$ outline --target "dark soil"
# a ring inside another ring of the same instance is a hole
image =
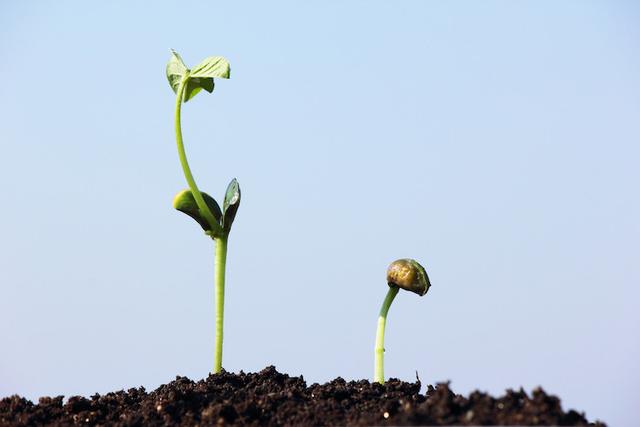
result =
[[[16,395],[0,400],[0,426],[47,425],[112,425],[135,426],[174,425],[254,425],[258,426],[283,425],[544,425],[589,425],[583,414],[571,410],[564,412],[557,397],[548,395],[541,389],[535,389],[530,396],[521,389],[517,391],[509,390],[499,399],[477,391],[466,397],[452,393],[447,383],[429,386],[425,394],[420,394],[421,382],[407,383],[391,378],[384,386],[364,380],[347,382],[340,377],[324,385],[314,384],[308,387],[302,377],[291,377],[277,372],[274,367],[268,367],[259,373],[245,374],[220,373],[197,382],[181,377],[148,393],[142,387],[100,395],[96,394],[88,398],[73,396],[65,403],[62,396],[40,398],[38,405]],[[605,426],[597,422],[591,425]]]

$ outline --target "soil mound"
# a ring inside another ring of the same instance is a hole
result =
[[[302,377],[292,377],[278,372],[271,366],[258,373],[245,373],[233,374],[224,371],[197,382],[181,376],[149,393],[142,387],[100,395],[96,394],[88,398],[73,396],[65,403],[63,396],[39,398],[38,405],[16,395],[0,400],[0,426],[71,425],[161,426],[230,425],[275,426],[306,425],[320,426],[329,425],[369,426],[374,425],[552,425],[566,426],[589,425],[606,426],[602,423],[589,424],[584,415],[573,410],[563,411],[558,397],[546,394],[542,389],[534,389],[530,397],[524,390],[507,390],[505,395],[497,398],[477,391],[466,397],[452,393],[447,382],[427,387],[426,394],[420,394],[421,382],[409,383],[391,379],[382,385],[364,380],[347,382],[341,377],[323,385],[315,384],[308,386]]]

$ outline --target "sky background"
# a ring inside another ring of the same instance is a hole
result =
[[[376,316],[387,289],[384,272],[393,259],[412,256],[425,266],[434,285],[424,298],[403,291],[391,307],[387,329],[386,375],[412,381],[417,370],[424,384],[449,380],[458,394],[478,389],[498,394],[509,388],[540,386],[561,397],[564,409],[573,408],[617,426],[635,424],[640,393],[640,225],[640,6],[632,1],[337,2],[163,2],[3,1],[0,6],[0,94],[0,396],[87,395],[143,385],[150,390],[183,374],[195,380],[205,377],[213,365],[213,244],[192,220],[171,208],[173,194],[186,187],[176,152],[173,130],[174,95],[164,76],[170,48],[176,49],[190,66],[211,55],[225,55],[232,65],[232,79],[218,82],[214,94],[201,93],[183,108],[184,138],[198,186],[220,200],[230,179],[237,176],[244,194],[229,242],[223,367],[231,371],[258,371],[269,365],[312,382],[372,377]]]

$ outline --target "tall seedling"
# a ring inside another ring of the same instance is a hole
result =
[[[166,68],[167,79],[176,96],[175,111],[175,133],[179,159],[189,188],[178,193],[173,200],[174,208],[192,217],[215,242],[215,349],[213,374],[222,370],[222,357],[224,310],[225,276],[228,236],[240,203],[241,195],[239,184],[235,178],[229,184],[226,191],[222,210],[213,197],[199,190],[188,164],[183,141],[181,125],[181,107],[203,89],[211,94],[214,88],[214,78],[230,78],[230,65],[224,57],[208,57],[192,69],[188,69],[177,52],[173,51]]]

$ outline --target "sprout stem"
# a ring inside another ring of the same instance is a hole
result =
[[[216,243],[215,256],[215,305],[216,309],[215,320],[215,341],[214,364],[213,373],[219,373],[222,368],[223,329],[224,317],[225,274],[226,267],[227,245],[227,241],[228,237],[226,235],[215,239]]]
[[[378,319],[377,328],[375,348],[375,360],[374,381],[384,385],[384,338],[387,314],[390,307],[399,290],[398,286],[390,286],[387,294],[380,310]]]
[[[178,152],[184,175],[198,207],[201,213],[210,225],[213,230],[219,229],[218,223],[206,204],[202,195],[197,186],[190,169],[187,159],[184,146],[181,128],[181,107],[185,89],[189,78],[188,70],[183,77],[178,88],[175,109],[175,130]]]
[[[214,364],[213,373],[219,373],[222,368],[222,356],[224,309],[225,275],[228,233],[223,232],[218,222],[213,215],[197,186],[189,166],[185,151],[181,128],[181,107],[185,89],[189,78],[188,70],[183,77],[178,88],[175,109],[175,130],[177,146],[181,165],[187,182],[201,214],[205,218],[212,228],[210,232],[206,232],[216,241],[215,256],[215,305],[216,309],[215,320],[215,341]]]

